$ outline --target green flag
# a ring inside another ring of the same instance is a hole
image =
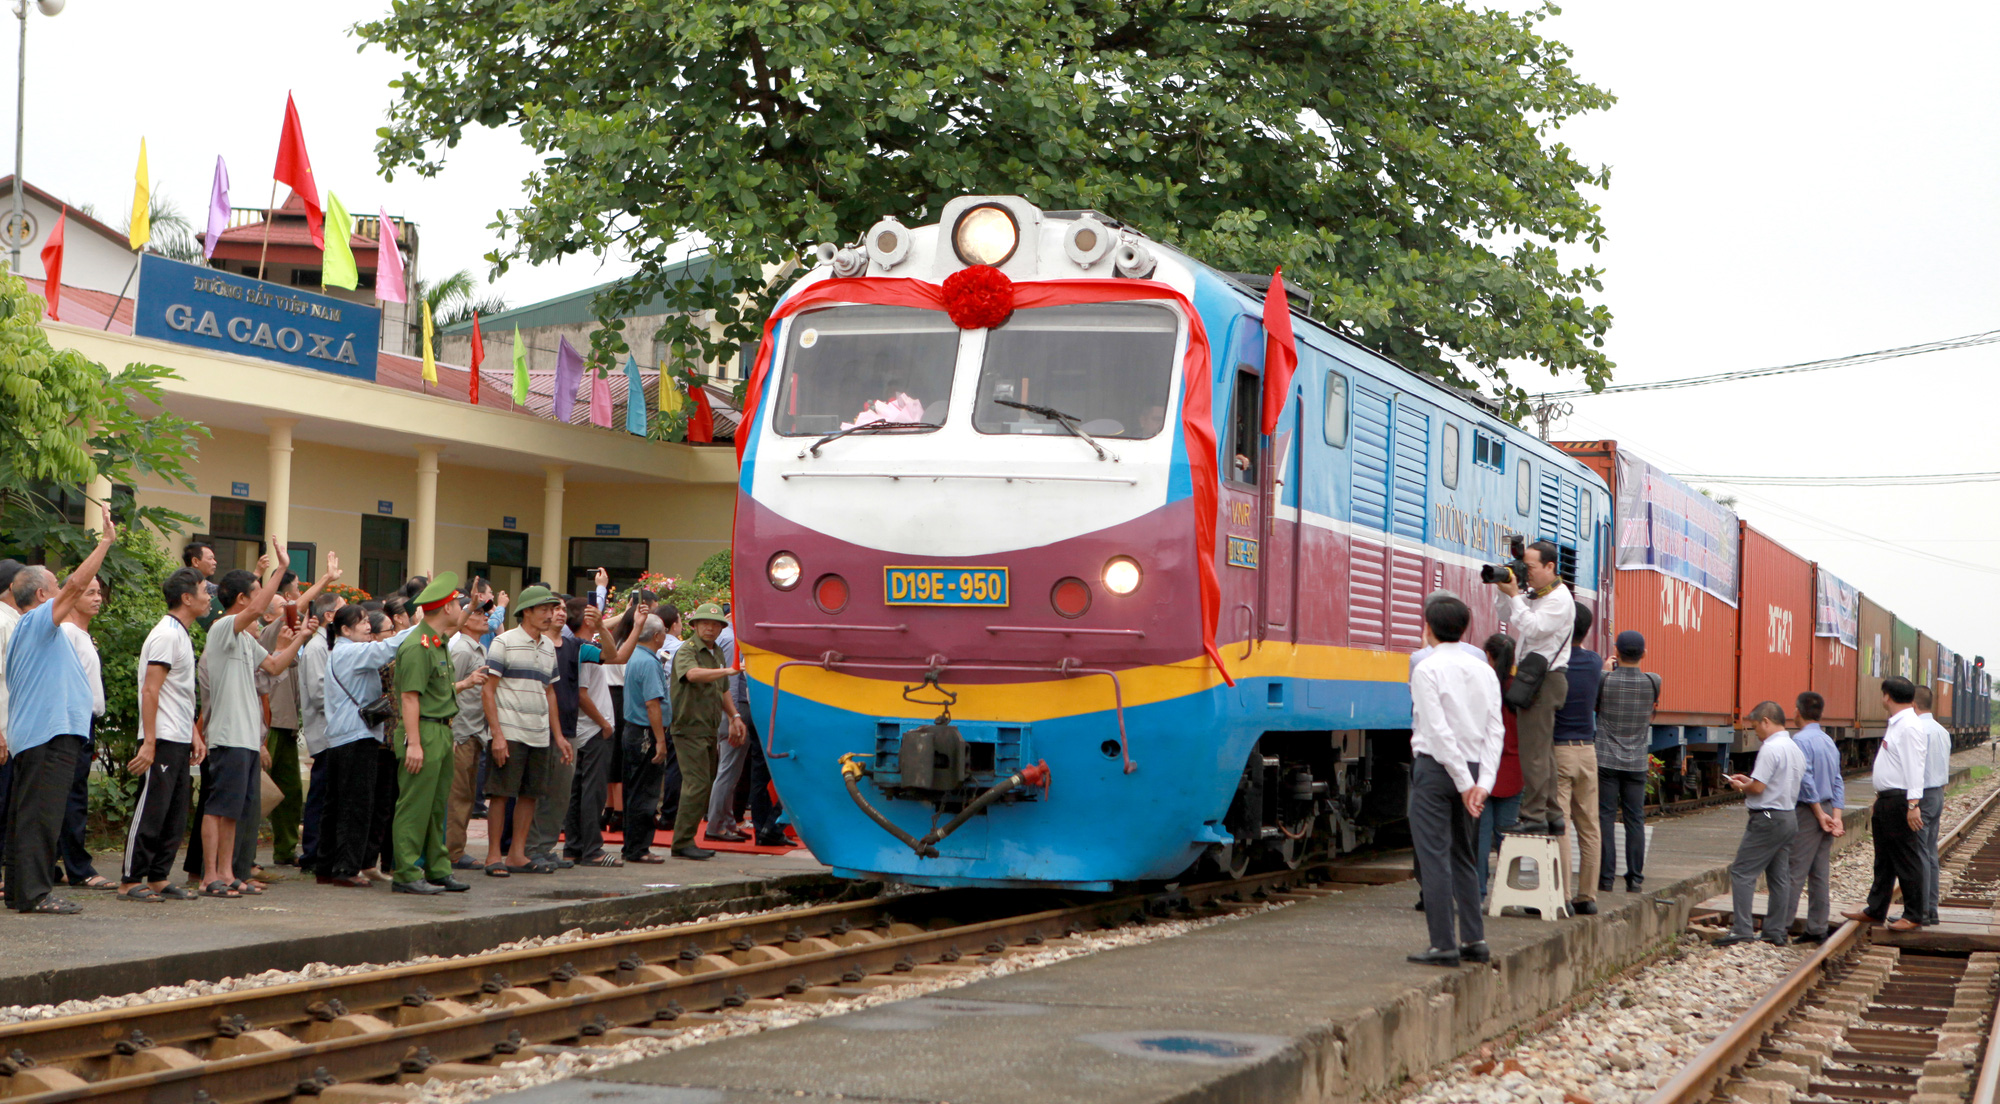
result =
[[[525,348],[517,326],[514,330],[513,347],[513,363],[514,369],[513,400],[516,405],[526,405],[530,393],[528,372]]]
[[[328,190],[325,226],[326,231],[323,258],[322,286],[354,290],[358,286],[358,276],[356,262],[351,249],[352,218],[335,195]]]

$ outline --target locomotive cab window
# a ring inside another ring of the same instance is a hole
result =
[[[959,331],[943,313],[904,307],[876,306],[842,306],[802,313],[788,324],[784,378],[776,398],[772,424],[784,436],[818,436],[865,422],[886,421],[943,423],[958,353]]]
[[[1500,472],[1505,472],[1505,441],[1487,432],[1475,429],[1474,437],[1473,463]]]
[[[1327,373],[1324,424],[1324,438],[1329,447],[1342,448],[1346,447],[1349,431],[1349,417],[1348,382],[1345,376],[1331,371]]]
[[[1091,437],[1134,440],[1154,438],[1167,427],[1179,316],[1163,308],[1137,304],[1060,305],[1018,310],[1001,326],[988,330],[973,427],[985,434],[1067,435],[1071,430],[1048,412],[1055,410]]]
[[[1230,439],[1226,457],[1225,479],[1239,483],[1255,485],[1259,478],[1259,461],[1262,441],[1261,428],[1261,399],[1260,378],[1256,372],[1246,367],[1236,373],[1230,428]]]
[[[1447,422],[1443,427],[1440,445],[1440,472],[1443,485],[1447,488],[1457,488],[1459,481],[1460,428],[1455,424]]]
[[[1534,502],[1534,488],[1531,468],[1526,458],[1516,461],[1516,483],[1517,512],[1525,516],[1531,513]]]

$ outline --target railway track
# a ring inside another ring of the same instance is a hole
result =
[[[1898,934],[1895,946],[1870,944],[1871,929],[1849,920],[1654,1094],[1648,1104],[1697,1104],[1716,1099],[1783,1102],[1805,1094],[1816,1100],[1862,1102],[1971,1100],[1978,1104],[2000,1104],[2000,953],[1939,950],[1923,946],[1922,932]],[[2000,790],[1971,811],[1939,841],[1945,868],[1957,872],[1957,883],[1940,907],[1994,907],[2000,884]]]
[[[1171,893],[1078,899],[958,890],[855,901],[474,956],[0,1026],[0,1096],[12,1104],[88,1101],[109,1104],[251,1104],[316,1096],[332,1104],[375,1104],[406,1099],[417,1082],[483,1078],[550,1045],[582,1046],[668,1034],[721,1019],[733,1009],[841,999],[917,978],[960,975],[1007,954],[1052,947],[1092,930],[1336,893],[1321,866],[1184,887]]]

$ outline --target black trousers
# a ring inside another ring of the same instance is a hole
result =
[[[12,756],[13,782],[4,857],[6,907],[18,911],[29,911],[52,892],[63,820],[77,760],[85,756],[85,742],[81,735],[60,735],[41,745]]]
[[[325,752],[313,757],[308,779],[307,792],[301,817],[299,853],[297,857],[299,869],[308,871],[317,869],[317,853],[321,839],[321,824],[327,799]]]
[[[183,834],[187,829],[190,809],[192,744],[156,740],[154,764],[145,775],[128,833],[121,882],[128,884],[167,881]]]
[[[67,882],[72,886],[79,886],[98,875],[87,847],[86,833],[89,802],[89,778],[96,748],[94,740],[96,720],[93,716],[83,753],[78,756],[66,805],[59,855]]]
[[[1625,877],[1642,881],[1645,849],[1644,828],[1644,797],[1647,772],[1638,770],[1610,769],[1599,767],[1599,811],[1601,834],[1600,890],[1610,890],[1617,870],[1614,826],[1622,819],[1626,833],[1625,856]]]
[[[612,712],[607,716],[614,721],[616,732],[612,733],[608,745],[608,781],[622,783],[625,776],[624,753],[624,738],[623,685],[614,685],[609,688],[612,696]],[[622,828],[622,798],[619,810],[606,809],[602,818],[604,829]]]
[[[1474,862],[1475,825],[1448,771],[1429,755],[1417,754],[1411,768],[1410,829],[1419,867],[1426,919],[1432,949],[1450,949],[1484,940],[1478,872]]]
[[[369,738],[327,749],[318,759],[326,761],[326,796],[315,849],[316,873],[324,877],[350,877],[376,862],[380,854],[375,835],[381,745]]]
[[[749,808],[753,823],[755,840],[758,844],[777,845],[783,843],[783,830],[777,823],[778,816],[782,811],[782,804],[773,798],[770,772],[757,728],[746,712],[744,718],[748,734],[749,761],[745,772],[750,787]]]
[[[1907,800],[1905,791],[1892,790],[1878,793],[1871,811],[1871,829],[1874,836],[1873,877],[1864,912],[1878,922],[1887,918],[1895,886],[1900,885],[1905,903],[1923,900],[1927,884],[1920,853],[1921,834],[1910,829],[1907,822]]]
[[[569,803],[563,825],[564,855],[573,861],[591,861],[603,853],[603,812],[607,799],[612,751],[619,741],[615,734],[601,732],[577,750]]]
[[[393,818],[400,787],[398,776],[402,760],[387,744],[370,742],[376,752],[375,794],[371,810],[371,835],[368,855],[370,864],[385,874],[395,869],[392,841]]]
[[[678,810],[679,770],[670,738],[664,764],[652,761],[656,750],[650,726],[625,723],[623,738],[623,778],[624,809],[622,854],[629,861],[648,854],[660,822],[672,823],[673,811],[662,815],[661,809],[663,789],[674,798],[673,809]]]

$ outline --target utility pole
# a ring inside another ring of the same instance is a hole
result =
[[[18,276],[21,272],[21,249],[32,237],[29,220],[24,208],[23,154],[24,148],[26,33],[28,22],[28,0],[13,0],[13,12],[19,21],[19,49],[17,71],[17,116],[12,209],[2,228],[11,252],[11,271]],[[35,5],[45,16],[53,17],[63,10],[67,0],[36,0]]]
[[[1540,439],[1546,442],[1550,439],[1551,427],[1554,421],[1568,417],[1574,410],[1573,404],[1565,401],[1551,402],[1544,398],[1531,408],[1532,415],[1538,423]]]

